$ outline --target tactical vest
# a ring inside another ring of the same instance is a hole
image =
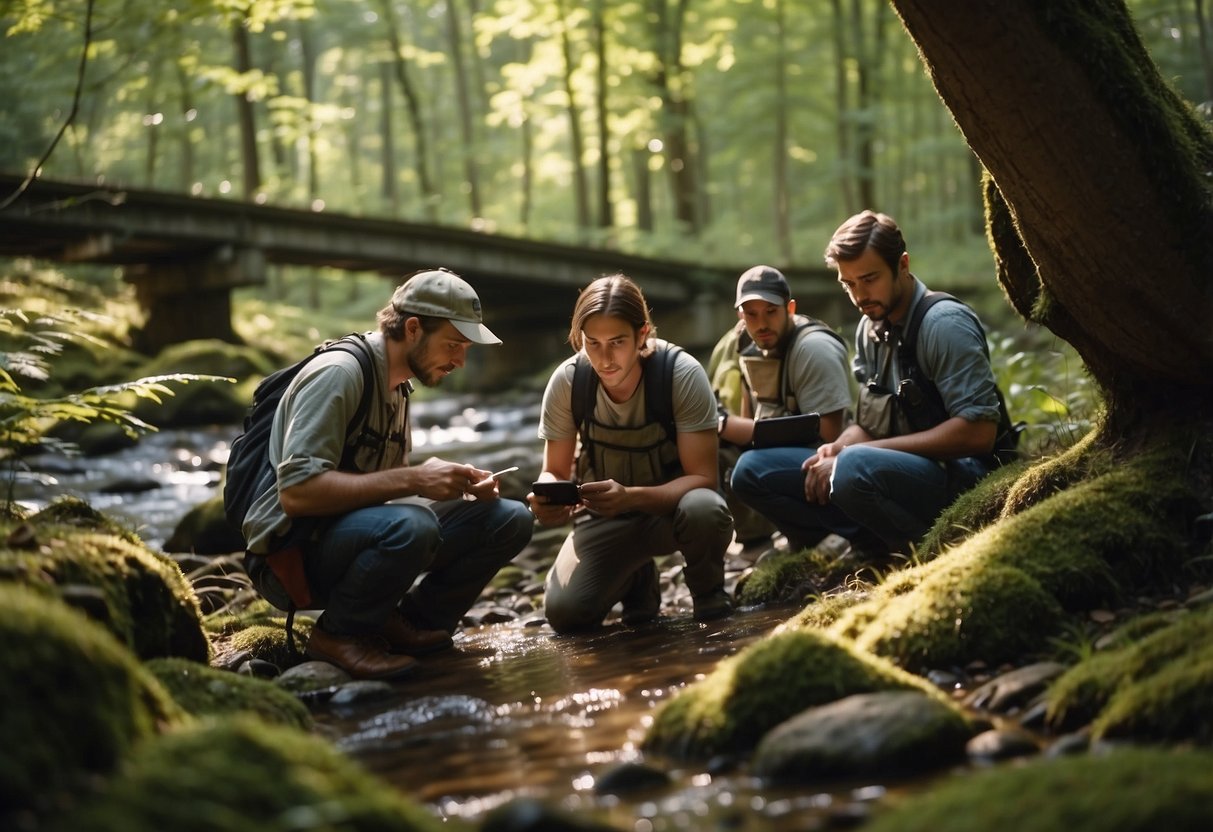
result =
[[[770,355],[756,346],[740,320],[737,327],[737,348],[739,365],[746,388],[746,395],[752,418],[757,420],[802,413],[794,392],[787,380],[786,358],[800,337],[812,332],[827,332],[845,346],[845,340],[824,322],[802,315],[795,315],[795,327],[781,339],[779,347]]]
[[[576,462],[577,479],[583,483],[611,478],[624,486],[652,486],[670,481],[683,473],[679,460],[673,411],[673,369],[680,347],[670,344],[660,346],[650,355],[641,359],[645,423],[635,427],[607,426],[594,419],[599,382],[598,377],[583,353],[576,357],[572,389],[572,409],[579,440]]]

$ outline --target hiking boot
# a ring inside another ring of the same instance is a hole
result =
[[[693,617],[695,621],[710,621],[729,616],[733,610],[733,603],[722,587],[711,592],[693,598]]]
[[[655,562],[650,561],[647,565],[643,566],[634,573],[632,584],[622,598],[622,623],[626,626],[632,626],[653,621],[658,617],[661,601],[659,577]]]
[[[390,652],[415,656],[427,655],[445,650],[452,646],[453,640],[450,634],[443,630],[420,629],[397,608],[389,615],[387,623],[378,632],[386,641]]]
[[[310,658],[330,663],[342,669],[357,679],[388,679],[402,677],[412,672],[418,665],[417,660],[411,656],[388,653],[386,642],[379,636],[368,634],[349,636],[327,633],[318,626],[314,626],[306,646],[306,653]]]

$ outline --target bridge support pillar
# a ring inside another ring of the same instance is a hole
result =
[[[136,296],[145,314],[143,326],[136,337],[135,347],[145,353],[154,354],[170,344],[199,339],[216,339],[231,343],[239,342],[231,323],[231,290],[236,287],[265,283],[265,258],[260,250],[223,248],[188,262],[160,262],[127,266],[122,277],[135,286]]]

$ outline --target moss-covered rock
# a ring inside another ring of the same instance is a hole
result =
[[[244,541],[238,529],[233,528],[224,514],[222,493],[191,508],[178,523],[163,545],[165,552],[191,552],[203,555],[227,554],[244,551]]]
[[[1048,718],[1056,727],[1072,726],[1092,721],[1093,737],[1121,737],[1157,741],[1195,741],[1204,744],[1213,743],[1213,714],[1208,707],[1213,695],[1213,607],[1207,607],[1173,616],[1152,616],[1132,626],[1133,635],[1120,638],[1118,646],[1084,660],[1058,679],[1048,692]]]
[[[872,599],[843,613],[830,632],[855,641],[856,646],[892,660],[900,666],[917,671],[965,664],[975,657],[998,663],[1038,649],[1046,636],[1057,631],[1062,610],[1038,583],[1019,570],[1001,566],[982,566],[963,558],[950,557],[919,567],[925,576],[913,591],[899,594],[877,591]]]
[[[112,772],[133,747],[169,726],[189,719],[161,686],[111,634],[62,602],[23,586],[1,583],[0,592],[0,678],[0,772],[0,827],[8,828],[3,813],[25,809],[40,813],[57,804],[65,794],[76,790],[90,776]]]
[[[1017,832],[1030,828],[1034,832],[1150,832],[1161,829],[1171,832],[1200,832],[1213,827],[1213,754],[1203,751],[1171,751],[1123,748],[1103,755],[1039,759],[1023,766],[993,768],[970,776],[958,776],[875,817],[865,828],[868,832]]]
[[[756,564],[754,569],[738,588],[735,598],[740,606],[751,606],[763,604],[802,603],[815,589],[815,576],[822,575],[827,568],[827,556],[814,550],[799,550],[766,555]]]
[[[116,533],[64,520],[53,511],[42,511],[24,522],[31,535],[14,547],[8,523],[0,522],[0,581],[24,584],[46,595],[62,598],[87,612],[142,658],[178,656],[206,663],[210,656],[210,644],[204,631],[197,598],[175,562],[149,549],[128,533]]]
[[[197,717],[249,714],[269,723],[291,726],[306,730],[312,726],[311,716],[306,707],[294,696],[268,681],[213,668],[183,659],[155,659],[146,663],[146,668],[161,684],[184,710]]]
[[[147,399],[132,400],[130,405],[135,416],[158,426],[185,426],[239,423],[244,416],[257,381],[277,368],[255,349],[215,340],[197,340],[169,346],[137,369],[137,377],[149,377],[179,373],[209,375],[235,379],[237,384],[197,381],[184,384],[168,383],[174,394],[158,402]]]
[[[98,797],[74,811],[53,828],[57,832],[88,830],[95,832],[246,832],[296,832],[301,829],[379,832],[419,832],[468,829],[457,820],[441,820],[344,757],[324,741],[294,729],[267,725],[249,717],[239,717],[221,722],[211,721],[163,737],[138,749],[120,776],[113,779]]]
[[[260,597],[237,611],[208,616],[205,620],[206,630],[211,633],[215,649],[215,663],[226,665],[238,656],[262,660],[284,669],[304,661],[305,657],[291,652],[286,637],[286,614],[276,609]],[[315,622],[310,616],[296,615],[293,622],[293,630],[297,648],[301,651],[310,634]]]
[[[852,694],[889,690],[918,690],[938,695],[925,681],[904,672],[888,662],[865,653],[820,632],[807,630],[779,633],[722,662],[710,676],[688,688],[660,708],[644,741],[645,749],[680,757],[705,757],[720,753],[737,753],[751,750],[767,731],[806,708],[830,702]]]

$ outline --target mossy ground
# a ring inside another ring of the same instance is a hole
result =
[[[1060,726],[1092,722],[1092,733],[1095,738],[1122,737],[1160,741],[1193,741],[1206,745],[1213,744],[1213,717],[1208,713],[1213,690],[1213,605],[1194,610],[1157,614],[1138,624],[1114,646],[1087,659],[1058,679],[1049,691],[1049,721]]]
[[[285,725],[307,730],[313,726],[310,712],[296,697],[271,682],[249,676],[216,669],[183,659],[155,659],[146,663],[146,668],[172,696],[183,709],[195,717],[213,717],[237,714],[250,714],[268,723]]]
[[[1018,832],[1029,829],[1038,832],[1151,832],[1162,829],[1171,832],[1201,832],[1213,827],[1213,754],[1206,751],[1122,748],[1105,754],[1037,760],[1019,767],[1004,767],[967,776],[958,776],[935,786],[928,792],[904,801],[890,811],[880,813],[863,829],[873,832]]]
[[[466,829],[459,821],[442,820],[403,797],[398,791],[361,769],[322,740],[292,729],[267,725],[247,716],[228,720],[210,721],[164,736],[139,748],[124,768],[97,796],[50,827],[57,832],[87,829],[96,832],[210,832],[214,830],[259,830],[263,832],[295,832],[301,829],[353,832],[422,832]]]
[[[758,734],[801,709],[856,691],[822,678],[823,668],[864,666],[875,655],[913,673],[962,666],[974,661],[1021,663],[1048,655],[1058,635],[1085,619],[1090,610],[1154,589],[1168,591],[1208,573],[1190,534],[1200,507],[1186,472],[1194,447],[1182,436],[1143,452],[1119,456],[1090,439],[1035,468],[1010,468],[974,493],[963,511],[980,530],[961,540],[926,548],[918,564],[893,572],[870,589],[858,583],[826,592],[766,641],[723,663],[717,672],[661,709],[645,743],[662,750],[693,754],[746,750]],[[1204,737],[1213,723],[1196,704],[1210,689],[1210,659],[1200,650],[1184,656],[1101,717],[1096,729],[1112,734]],[[807,644],[783,641],[798,629],[815,642]],[[960,526],[955,512],[939,522],[954,530]],[[1207,621],[1196,644],[1209,642]],[[1141,648],[1158,657],[1152,642]],[[795,568],[810,561],[799,555]]]
[[[58,804],[64,796],[78,789],[89,776],[111,773],[135,747],[166,728],[189,719],[185,713],[134,656],[107,631],[58,600],[27,587],[2,582],[0,592],[0,699],[0,748],[0,827],[8,828],[3,821],[4,811],[30,810],[41,811]]]

